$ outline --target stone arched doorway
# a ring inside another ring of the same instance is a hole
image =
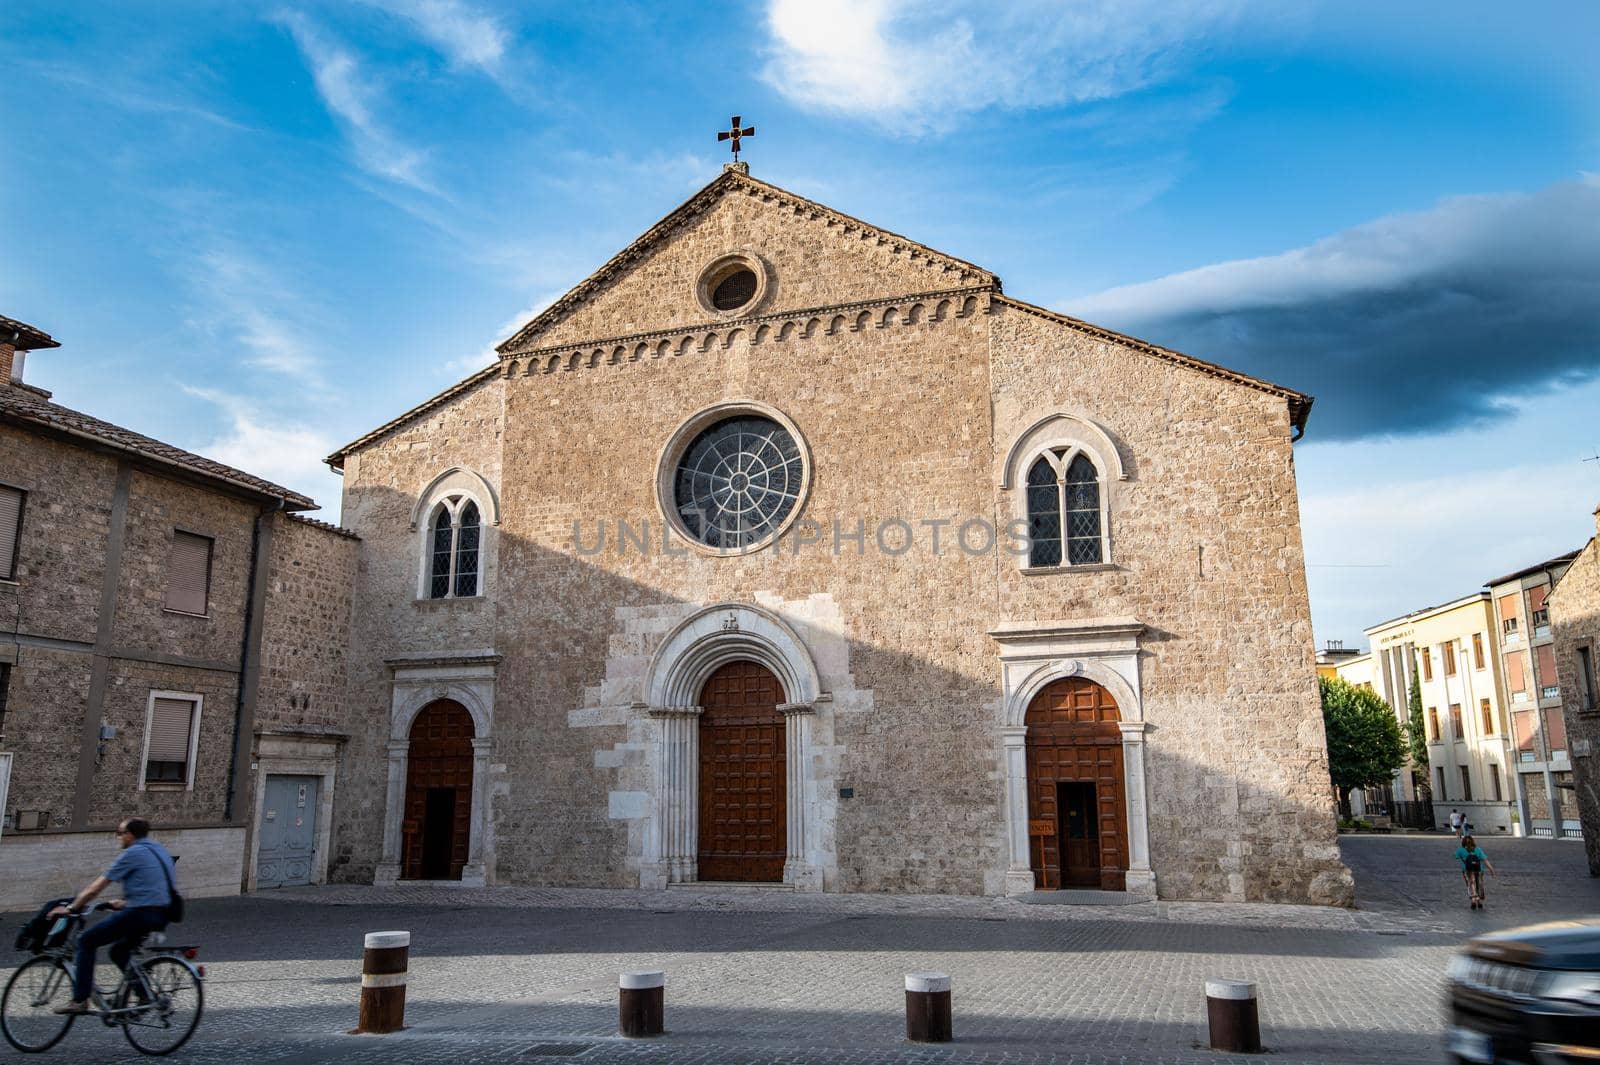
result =
[[[706,801],[702,785],[701,737],[720,743],[718,725],[703,726],[704,699],[717,690],[711,681],[727,666],[740,666],[747,683],[756,684],[750,668],[763,672],[760,714],[745,705],[739,714],[715,714],[712,721],[755,718],[765,739],[779,744],[771,764],[779,794],[773,810],[782,829],[770,852],[762,843],[760,880],[779,879],[801,890],[822,890],[824,868],[832,865],[831,837],[824,839],[821,816],[823,779],[811,746],[817,704],[832,697],[821,691],[816,667],[806,646],[790,626],[766,609],[748,604],[722,603],[696,611],[671,630],[654,653],[643,677],[643,700],[638,705],[653,721],[652,826],[644,844],[640,873],[641,886],[653,889],[676,883],[728,878],[727,863],[702,866],[702,854],[725,855],[722,844],[701,844]],[[782,855],[778,877],[770,877],[770,854]],[[773,709],[782,721],[776,736],[768,730]],[[757,879],[748,869],[743,878]],[[755,700],[748,692],[738,699]]]
[[[783,701],[783,689],[773,672],[755,661],[738,660],[717,667],[706,680],[700,696],[698,789],[699,825],[696,861],[699,880],[714,881],[782,882],[787,858],[787,790],[785,720],[778,708]]]
[[[402,878],[416,880],[460,880],[469,858],[474,775],[474,727],[471,715],[461,704],[443,698],[427,705],[417,715],[410,730],[402,831]]]
[[[1089,680],[1077,677],[1050,681],[1030,701],[1025,715],[1029,852],[1035,888],[1048,890],[1071,887],[1124,891],[1128,867],[1127,816],[1121,726],[1117,704],[1106,689]]]

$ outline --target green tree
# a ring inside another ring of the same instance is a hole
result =
[[[1328,748],[1328,761],[1331,781],[1338,790],[1341,803],[1347,803],[1351,789],[1387,785],[1406,761],[1406,746],[1392,708],[1369,687],[1352,685],[1340,679],[1320,677],[1319,682]]]
[[[1419,677],[1413,659],[1408,700],[1407,734],[1410,762],[1417,776],[1419,788],[1431,792],[1430,762],[1428,751],[1428,738],[1424,721]]]

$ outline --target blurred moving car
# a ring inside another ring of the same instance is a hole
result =
[[[1453,1061],[1479,1063],[1514,1062],[1541,1065],[1600,1064],[1600,917],[1508,929],[1471,940],[1447,967],[1451,1020],[1447,1049]]]

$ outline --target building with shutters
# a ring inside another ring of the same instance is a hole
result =
[[[1574,550],[1490,581],[1487,586],[1492,597],[1506,703],[1512,723],[1510,755],[1516,768],[1517,801],[1526,830],[1531,835],[1579,837],[1580,823],[1572,803],[1572,769],[1548,598],[1553,587],[1579,554]]]
[[[1178,898],[1349,902],[1352,884],[1336,847],[1298,519],[1293,444],[1307,424],[1308,396],[1007,297],[991,272],[753,178],[735,164],[501,345],[496,363],[345,446],[328,460],[344,476],[343,522],[359,534],[346,765],[336,806],[337,875],[358,881],[435,880],[655,888],[713,880],[800,890],[1019,893],[1077,885]]]
[[[180,863],[180,878],[186,895],[232,893],[265,875],[325,876],[339,759],[355,539],[348,533],[298,516],[316,505],[296,492],[61,405],[23,379],[23,354],[58,347],[47,333],[0,317],[0,687],[0,910],[28,909],[48,897],[71,894],[108,865],[116,846],[110,830],[132,812],[149,818]],[[281,826],[298,818],[312,845],[279,861]],[[263,801],[277,776],[285,799],[277,812]]]

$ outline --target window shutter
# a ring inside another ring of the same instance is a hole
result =
[[[1536,685],[1541,688],[1541,695],[1543,687],[1555,687],[1559,685],[1554,649],[1554,645],[1546,644],[1535,648],[1535,663]]]
[[[170,609],[195,614],[206,614],[212,541],[208,538],[175,531],[171,552],[165,606]]]
[[[1508,689],[1512,692],[1519,692],[1526,691],[1527,686],[1523,659],[1521,653],[1513,653],[1506,656]]]
[[[1567,750],[1567,740],[1564,717],[1560,708],[1547,708],[1543,713],[1547,750],[1551,752]]]
[[[151,720],[147,762],[178,762],[187,763],[189,755],[189,744],[194,704],[191,700],[163,698],[155,698]]]
[[[1517,598],[1515,594],[1500,597],[1498,601],[1500,618],[1504,621],[1515,618],[1517,614]]]
[[[1542,585],[1529,589],[1529,613],[1535,613],[1545,608],[1550,589],[1548,585]]]
[[[15,557],[24,493],[17,489],[6,487],[0,487],[0,578],[14,577]]]

